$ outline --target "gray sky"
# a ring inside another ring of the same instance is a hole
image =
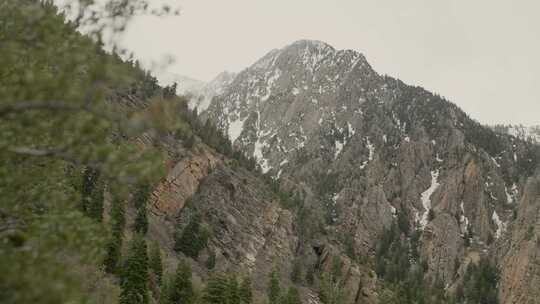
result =
[[[175,56],[175,62],[167,67],[167,71],[207,81],[223,70],[239,71],[253,63],[272,49],[282,47],[300,39],[312,39],[325,41],[338,49],[352,49],[362,52],[378,73],[397,77],[410,84],[418,85],[444,96],[456,103],[473,117],[484,123],[509,123],[540,124],[540,17],[540,0],[298,0],[179,0],[182,10],[180,17],[162,19],[139,17],[125,36],[124,45],[144,62],[162,62],[166,55]]]

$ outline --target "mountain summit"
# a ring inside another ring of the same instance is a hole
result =
[[[384,232],[398,220],[404,235],[411,237],[411,230],[421,234],[418,244],[411,244],[419,253],[416,263],[425,263],[425,278],[433,282],[439,281],[448,286],[459,286],[472,256],[497,256],[501,259],[530,254],[528,250],[516,251],[502,244],[522,244],[523,240],[515,237],[510,230],[525,228],[516,222],[521,213],[514,211],[516,202],[532,198],[523,194],[527,191],[528,178],[534,174],[540,159],[537,146],[515,137],[496,133],[473,120],[454,104],[437,95],[375,72],[362,54],[351,50],[338,50],[320,41],[300,40],[282,49],[274,50],[240,73],[214,97],[203,115],[226,133],[235,146],[257,159],[263,173],[304,195],[304,204],[326,221],[326,236],[320,238],[338,247],[351,246],[361,256],[373,256]],[[511,286],[518,278],[510,274],[518,259],[501,266],[501,286]],[[506,300],[520,298],[523,294],[502,288],[501,297]]]

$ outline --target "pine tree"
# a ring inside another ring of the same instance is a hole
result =
[[[155,277],[158,284],[159,285],[161,285],[162,278],[163,272],[163,267],[162,263],[161,250],[159,245],[155,242],[154,242],[151,247],[149,257],[149,266],[152,272]]]
[[[340,304],[344,302],[345,298],[345,294],[342,286],[340,282],[336,282],[335,278],[331,278],[333,277],[327,273],[323,273],[321,277],[319,291],[319,297],[322,303],[327,304]]]
[[[268,292],[269,304],[279,304],[281,291],[279,278],[276,270],[275,270],[271,273],[270,277],[270,281],[269,283]]]
[[[201,218],[199,214],[195,214],[182,232],[183,233],[177,234],[175,246],[175,250],[182,252],[188,256],[195,259],[197,258],[201,250],[205,248],[207,244],[209,236],[209,232],[203,227],[201,227]]]
[[[182,260],[178,264],[172,286],[171,294],[170,298],[172,303],[193,304],[195,297],[191,279],[192,273],[191,269],[188,263]]]
[[[139,233],[146,234],[148,229],[147,206],[148,201],[151,193],[151,189],[149,185],[143,182],[138,188],[134,195],[134,205],[137,210],[134,226],[135,231]]]
[[[244,304],[251,304],[253,300],[253,296],[251,284],[251,280],[250,278],[246,276],[242,281],[239,288],[240,288],[240,295],[241,303]]]
[[[205,303],[212,304],[217,304],[228,303],[226,298],[228,286],[228,280],[226,276],[222,274],[216,274],[210,278],[203,292],[203,299]]]
[[[173,276],[169,275],[162,278],[161,283],[159,295],[159,304],[172,304],[172,299],[171,299],[173,287],[174,279],[174,274]]]
[[[146,234],[148,230],[148,223],[147,210],[146,206],[142,206],[137,209],[136,217],[134,223],[134,229],[137,233]]]
[[[101,222],[103,217],[104,193],[104,183],[100,176],[100,171],[91,167],[85,167],[83,174],[83,178],[81,190],[82,200],[82,208],[85,214],[91,218],[95,219],[96,221]]]
[[[300,297],[300,295],[297,288],[293,287],[289,287],[288,291],[287,292],[282,301],[282,304],[300,304],[302,303]]]
[[[209,255],[205,263],[206,268],[210,270],[214,269],[216,262],[216,254],[215,252],[211,250],[209,253]]]
[[[105,271],[108,273],[115,274],[118,272],[118,266],[121,256],[121,250],[122,238],[116,234],[112,234],[105,247],[106,252],[106,256],[104,262]]]
[[[132,241],[130,246],[128,255],[123,268],[121,280],[121,286],[122,290],[120,296],[120,304],[145,304],[149,303],[148,280],[149,280],[147,248],[146,242],[142,236],[136,235]]]
[[[99,170],[91,167],[87,167],[83,170],[83,174],[81,190],[82,201],[81,205],[83,212],[87,213],[92,200],[92,195],[94,192],[96,184],[99,178],[100,174]]]
[[[227,285],[225,299],[225,303],[234,304],[241,304],[241,300],[242,300],[241,296],[240,289],[237,279],[235,275],[230,275],[227,281]]]
[[[239,283],[236,275],[231,275],[227,276],[223,274],[216,274],[210,278],[205,289],[204,289],[202,298],[205,303],[212,304],[250,304],[253,300],[253,296],[251,288],[251,280],[247,277],[245,278]]]
[[[118,273],[119,264],[121,256],[121,250],[123,242],[123,234],[125,226],[125,209],[123,201],[114,196],[111,203],[111,234],[108,241],[106,245],[106,255],[104,263],[105,269],[106,272],[114,274]]]
[[[90,197],[90,201],[87,207],[87,213],[89,217],[99,222],[103,221],[104,203],[104,182],[102,178],[99,178],[96,183],[95,187]]]

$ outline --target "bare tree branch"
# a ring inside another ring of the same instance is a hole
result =
[[[102,118],[107,119],[112,121],[116,119],[108,113],[100,111],[91,107],[87,105],[75,105],[64,102],[33,102],[24,101],[20,102],[17,102],[6,105],[0,106],[0,117],[8,115],[12,113],[22,113],[28,111],[38,110],[53,111],[80,112],[86,112]]]
[[[32,110],[43,110],[56,111],[60,110],[67,111],[79,111],[84,110],[79,106],[75,106],[68,104],[64,103],[48,102],[16,102],[18,103],[13,103],[6,105],[0,107],[0,117],[13,113],[18,113],[27,111]]]
[[[8,147],[7,151],[17,154],[22,155],[38,157],[51,157],[63,160],[71,163],[75,165],[84,165],[97,168],[103,165],[102,163],[98,162],[86,162],[79,159],[71,155],[66,152],[66,148],[60,148],[40,149],[25,147]]]

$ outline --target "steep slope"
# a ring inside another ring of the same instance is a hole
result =
[[[441,281],[447,286],[458,284],[471,256],[504,255],[507,248],[501,245],[509,241],[514,229],[519,229],[514,215],[525,190],[527,179],[539,165],[539,147],[510,136],[497,134],[471,119],[455,105],[421,88],[409,86],[396,79],[377,74],[362,55],[353,51],[339,51],[324,43],[315,41],[299,41],[280,50],[274,50],[250,67],[238,74],[222,93],[214,98],[204,115],[226,132],[234,145],[257,158],[263,173],[279,179],[282,185],[302,192],[308,205],[325,219],[324,229],[311,236],[311,240],[334,246],[343,253],[350,242],[356,255],[373,257],[382,233],[399,218],[406,218],[405,235],[410,234],[409,230],[421,231],[419,246],[420,260],[427,265],[426,277],[433,282]],[[530,292],[530,287],[521,287],[521,296]],[[503,280],[500,290],[504,293],[508,280]],[[503,268],[502,260],[495,260],[499,265]]]

